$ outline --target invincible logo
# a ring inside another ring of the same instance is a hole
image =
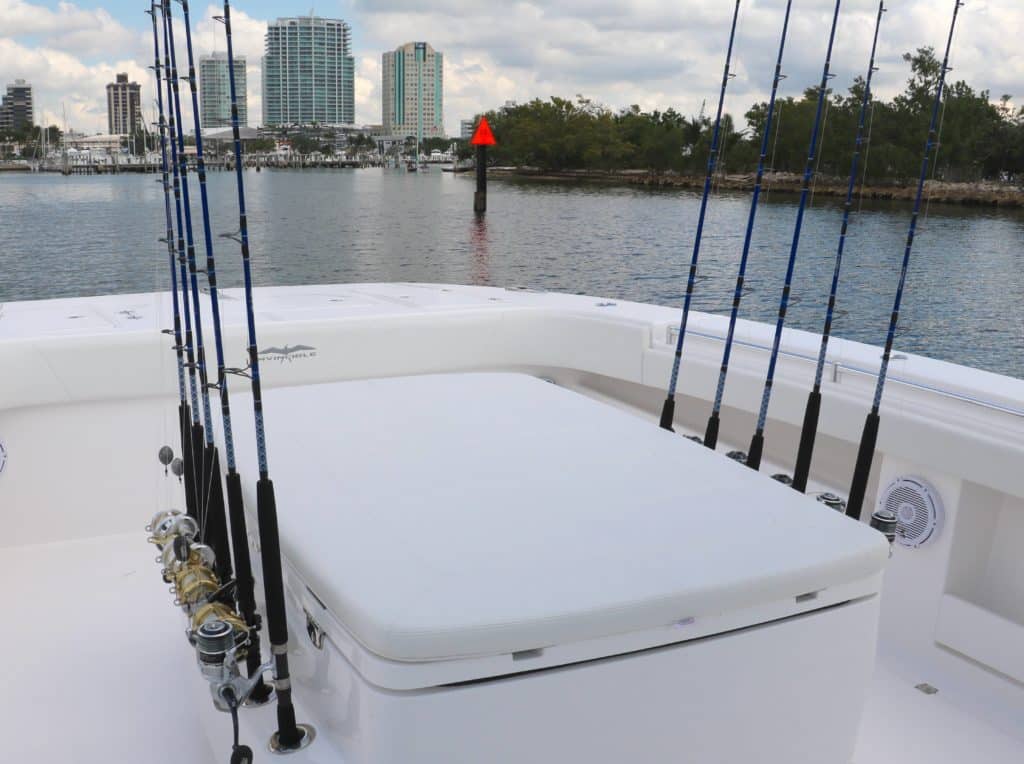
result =
[[[260,361],[266,361],[270,362],[274,361],[282,363],[286,361],[290,363],[296,360],[317,357],[317,351],[315,347],[300,344],[292,346],[288,345],[281,347],[276,346],[263,349],[258,353]]]

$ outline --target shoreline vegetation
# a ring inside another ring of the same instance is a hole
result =
[[[543,180],[602,182],[668,188],[702,188],[710,152],[713,121],[704,108],[696,116],[686,116],[672,109],[647,111],[636,105],[616,111],[579,95],[574,99],[554,97],[505,106],[485,114],[499,143],[489,153],[498,174]],[[1024,207],[1024,108],[1015,106],[1010,93],[995,97],[987,90],[976,91],[963,80],[949,83],[942,101],[939,136],[929,155],[927,195],[932,202],[1008,207]],[[856,182],[857,197],[884,200],[914,199],[941,63],[927,46],[901,57],[909,75],[904,90],[888,101],[874,99],[868,114],[867,139],[862,147]],[[766,155],[765,190],[787,193],[799,191],[807,158],[807,143],[816,122],[818,90],[811,86],[798,95],[777,99]],[[814,191],[817,196],[845,197],[865,82],[858,76],[846,91],[829,90],[816,156]],[[752,188],[769,104],[757,102],[744,113],[745,127],[728,114],[723,114],[715,188],[747,192]]]
[[[704,176],[669,173],[654,173],[644,170],[571,170],[553,171],[530,167],[493,167],[488,170],[491,177],[542,182],[586,184],[602,184],[612,186],[640,186],[652,188],[703,190]],[[932,204],[941,204],[1018,209],[1024,208],[1024,188],[1005,183],[991,182],[950,182],[930,180],[925,183],[924,198]],[[889,184],[858,186],[855,195],[855,204],[861,199],[912,202],[916,193],[916,184]],[[801,192],[802,176],[794,173],[773,172],[764,174],[763,192],[796,195]],[[848,179],[836,177],[818,177],[812,185],[812,195],[816,197],[846,199]],[[716,177],[714,187],[716,191],[751,192],[755,180],[753,172]]]

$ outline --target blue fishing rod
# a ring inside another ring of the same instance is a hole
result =
[[[209,288],[217,365],[217,383],[208,386],[218,390],[221,412],[227,473],[225,477],[230,534],[235,576],[235,595],[239,610],[249,627],[249,644],[246,657],[248,676],[257,678],[257,682],[249,697],[250,701],[261,702],[269,698],[270,688],[262,680],[260,671],[261,661],[258,631],[260,623],[256,608],[253,577],[246,519],[240,479],[236,461],[227,374],[223,344],[223,333],[206,178],[205,156],[201,129],[197,128],[196,137],[197,175],[199,182],[206,256],[206,272]],[[201,125],[194,61],[188,0],[181,0],[189,69],[187,78],[190,88],[194,125]],[[226,541],[228,534],[223,509],[218,513],[211,507],[210,525],[216,520],[220,526],[218,530]],[[208,463],[214,476],[220,476],[220,460],[216,449],[208,449]]]
[[[209,384],[206,364],[189,188],[188,179],[188,165],[185,149],[172,13],[170,0],[164,0],[163,5],[171,69],[172,95],[173,108],[177,124],[178,159],[184,221],[186,252],[195,336],[196,369],[198,374],[203,412],[203,424],[199,429],[199,442],[193,445],[197,463],[201,463],[199,496],[201,500],[201,512],[199,520],[202,540],[212,548],[215,554],[217,573],[223,583],[231,578],[230,555],[225,527],[222,521],[224,514],[223,490],[219,474],[212,473],[212,460],[207,456],[214,451],[212,412],[209,397]],[[202,131],[198,121],[195,125],[197,137]]]
[[[866,142],[864,132],[872,98],[871,84],[873,76],[877,69],[875,62],[880,26],[885,9],[884,0],[880,0],[879,4],[867,73],[865,78],[863,98],[861,104],[841,227],[822,336],[815,372],[814,384],[807,401],[793,478],[793,488],[801,492],[806,490],[818,426],[821,402],[821,386],[833,320],[846,239],[856,186],[861,150]]]
[[[268,631],[273,657],[276,682],[278,728],[271,740],[271,748],[286,751],[300,749],[311,742],[312,728],[297,724],[292,698],[288,654],[288,631],[280,544],[274,487],[269,473],[254,311],[250,250],[245,201],[241,142],[239,124],[229,0],[225,0],[223,22],[225,26],[234,153],[239,216],[239,229],[237,239],[240,245],[243,267],[249,365],[248,372],[251,383],[259,476],[257,487],[257,512]]]
[[[784,20],[770,98],[768,106],[755,182],[733,299],[728,328],[712,412],[707,424],[704,440],[705,446],[714,449],[717,444],[720,422],[720,413],[735,332],[735,328],[744,287],[745,273],[749,256],[758,204],[761,191],[777,93],[780,82],[784,77],[781,71],[784,51],[788,30],[792,0],[787,0]]]
[[[896,292],[871,410],[865,422],[848,499],[846,515],[859,519],[871,470],[880,422],[880,407],[888,370],[916,230],[931,153],[938,145],[937,125],[944,91],[946,74],[951,70],[948,64],[958,12],[964,3],[960,0],[955,0],[955,4],[944,56],[936,90],[917,189]]]
[[[193,120],[196,136],[196,173],[199,183],[206,261],[205,273],[208,281],[218,376],[217,382],[206,386],[218,390],[224,434],[225,454],[229,471],[235,473],[235,462],[228,390],[226,377],[215,263],[206,180],[206,171],[191,31],[189,8],[187,0],[180,0],[183,11],[183,25],[185,30],[188,71],[186,79],[190,86]],[[204,453],[204,474],[210,482],[209,503],[207,518],[207,541],[217,554],[216,570],[222,582],[230,580],[233,574],[228,537],[228,527],[224,497],[220,482],[221,473],[219,452],[214,444],[212,430],[207,430],[207,443]],[[238,506],[237,511],[244,516],[244,511]]]
[[[698,262],[706,213],[713,183],[713,178],[720,154],[719,150],[720,130],[727,87],[732,76],[730,72],[731,62],[741,0],[736,0],[733,16],[720,93],[708,161],[686,289],[683,308],[667,395],[661,414],[660,427],[672,431],[675,411],[675,398],[685,336],[693,293],[696,281]]]
[[[168,248],[171,282],[170,294],[172,302],[173,328],[170,332],[174,339],[174,349],[176,354],[179,396],[179,432],[182,451],[183,466],[191,464],[190,422],[191,415],[187,397],[185,364],[181,317],[179,308],[174,236],[171,207],[171,186],[167,152],[167,126],[164,113],[157,27],[156,4],[151,2],[151,8],[145,12],[151,16],[153,31],[154,57],[153,70],[155,74],[158,111],[158,127],[160,138],[161,164],[161,182],[163,190],[166,226],[165,239]],[[186,506],[188,514],[197,517],[194,492],[194,472],[188,474],[189,482],[186,486]]]
[[[803,178],[796,220],[779,307],[771,352],[755,431],[750,442],[746,464],[753,469],[759,469],[764,449],[764,433],[784,326],[789,304],[793,278],[811,182],[814,174],[822,116],[827,98],[832,55],[842,0],[836,0],[833,14],[822,77],[819,85],[815,116]]]
[[[168,23],[162,5],[154,4],[161,12],[164,52],[164,75],[167,109],[167,130],[170,147],[177,237],[176,247],[181,291],[181,310],[184,320],[184,337],[185,367],[188,373],[190,400],[190,421],[184,427],[187,431],[183,444],[184,477],[187,509],[190,515],[199,523],[202,509],[201,487],[202,483],[201,464],[198,455],[202,453],[203,433],[199,418],[199,384],[197,378],[187,273],[187,266],[181,186],[178,157],[177,124],[172,107],[173,97],[173,75],[168,40]]]

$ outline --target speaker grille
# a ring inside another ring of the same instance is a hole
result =
[[[921,478],[909,476],[902,476],[892,481],[880,494],[879,507],[893,512],[897,519],[897,542],[906,547],[917,548],[927,543],[937,536],[941,525],[943,514],[940,498],[934,488]]]

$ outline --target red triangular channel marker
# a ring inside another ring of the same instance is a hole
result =
[[[478,146],[491,146],[497,143],[489,125],[485,117],[481,117],[480,121],[473,136],[470,141],[471,145]]]

